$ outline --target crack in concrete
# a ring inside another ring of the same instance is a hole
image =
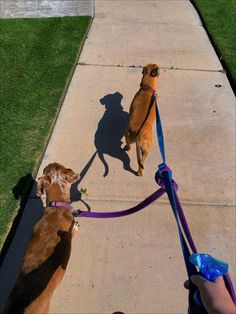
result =
[[[170,71],[189,71],[204,72],[219,73],[226,74],[226,71],[223,69],[215,70],[209,69],[205,69],[187,68],[183,68],[172,66],[168,67],[161,67],[159,68],[165,71],[169,70]],[[78,62],[78,65],[83,66],[88,66],[92,67],[92,66],[97,67],[101,67],[120,68],[135,68],[139,69],[143,67],[142,65],[130,65],[118,64],[114,65],[110,64],[98,64],[94,63]]]

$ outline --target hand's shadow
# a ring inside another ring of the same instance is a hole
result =
[[[122,142],[121,140],[123,136],[125,127],[126,127],[128,120],[128,113],[124,111],[122,106],[121,101],[123,97],[119,92],[115,92],[117,93],[107,95],[100,99],[100,103],[105,106],[105,111],[103,116],[98,125],[97,130],[95,134],[95,138],[94,142],[97,150],[98,155],[104,166],[104,177],[108,175],[109,171],[109,167],[105,159],[104,155],[106,154],[118,159],[123,163],[123,168],[128,171],[136,175],[136,173],[130,166],[130,159],[127,153],[121,148]]]

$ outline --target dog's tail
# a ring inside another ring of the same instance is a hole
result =
[[[137,158],[138,164],[143,170],[144,168],[144,167],[141,161],[141,153],[142,153],[140,148],[139,147],[137,141],[137,137],[136,139],[136,148]]]
[[[104,172],[103,177],[106,177],[107,176],[109,172],[109,168],[107,163],[104,157],[104,154],[103,153],[98,151],[98,155],[100,159],[104,166]]]

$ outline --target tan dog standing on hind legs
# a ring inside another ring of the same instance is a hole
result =
[[[46,206],[42,216],[35,226],[33,232],[32,237],[28,245],[25,253],[21,272],[9,297],[3,314],[25,313],[30,314],[45,314],[49,313],[49,306],[50,300],[55,289],[62,279],[64,275],[71,251],[71,239],[78,229],[78,223],[75,222],[72,213],[72,207],[70,204],[70,186],[79,179],[79,175],[57,163],[51,163],[43,170],[43,176],[38,179],[37,192],[38,196],[42,196],[44,189],[46,192]]]
[[[137,159],[139,167],[137,174],[138,176],[142,176],[144,172],[144,162],[148,155],[151,147],[152,141],[152,126],[156,118],[156,111],[153,97],[156,93],[157,83],[157,79],[159,76],[160,71],[159,67],[155,64],[149,64],[143,67],[143,76],[141,82],[139,91],[135,95],[130,107],[129,116],[128,126],[125,132],[126,145],[124,149],[127,151],[130,150],[130,144],[136,143],[136,147]]]

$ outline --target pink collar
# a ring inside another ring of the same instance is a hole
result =
[[[72,208],[71,204],[63,202],[49,202],[48,205],[50,207],[63,207],[69,209],[73,209],[73,206]]]
[[[153,96],[157,94],[157,90],[154,90],[151,86],[142,84],[140,84],[140,88],[143,90],[150,90],[151,91]]]

